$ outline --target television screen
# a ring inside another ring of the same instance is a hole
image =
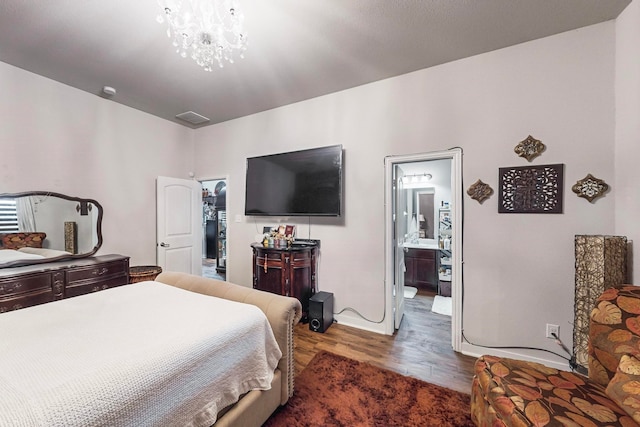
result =
[[[247,163],[245,203],[245,216],[340,216],[342,204],[342,179],[343,161],[341,145],[330,146],[291,152],[248,158]]]

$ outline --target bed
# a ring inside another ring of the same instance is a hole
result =
[[[298,300],[255,290],[225,282],[180,273],[164,272],[152,282],[142,282],[12,312],[0,316],[0,425],[128,426],[133,425],[260,426],[278,406],[285,404],[293,392],[293,327],[300,319],[302,309]]]
[[[29,262],[35,260],[40,260],[44,261],[48,258],[62,258],[73,255],[72,253],[65,251],[48,248],[44,248],[43,245],[47,235],[43,232],[19,232],[15,233],[0,233],[0,264],[9,263]]]
[[[0,248],[0,263],[5,263],[17,261],[51,258],[72,255],[71,253],[64,251],[43,248],[23,247],[18,249],[4,249]]]

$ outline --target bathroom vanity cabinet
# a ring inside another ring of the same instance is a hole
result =
[[[405,264],[406,268],[405,277],[405,286],[412,286],[421,289],[437,291],[438,285],[437,262],[438,249],[428,249],[406,248],[405,257]]]

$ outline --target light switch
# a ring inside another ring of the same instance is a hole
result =
[[[235,217],[235,222],[237,223],[241,223],[242,221],[242,215],[240,214],[236,214]]]

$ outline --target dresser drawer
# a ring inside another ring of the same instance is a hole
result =
[[[54,296],[51,289],[45,289],[25,294],[21,294],[18,296],[4,298],[0,297],[0,313],[4,313],[10,311],[50,302],[54,301]]]
[[[118,276],[109,279],[97,281],[78,281],[72,284],[68,284],[65,290],[65,298],[73,297],[90,293],[100,291],[106,289],[128,284],[127,276]]]
[[[94,281],[102,281],[114,276],[128,276],[128,263],[119,261],[96,265],[77,267],[67,270],[67,287],[72,286],[75,282]]]
[[[17,295],[40,290],[51,290],[52,286],[52,274],[48,272],[46,273],[39,273],[4,279],[0,279],[0,298],[7,296]]]

